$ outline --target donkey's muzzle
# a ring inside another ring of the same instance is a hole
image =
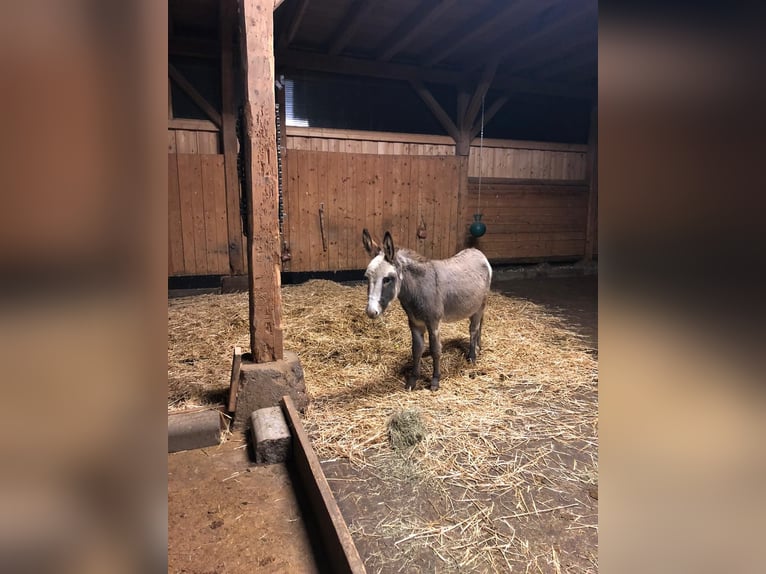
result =
[[[382,314],[383,310],[378,300],[372,297],[368,299],[368,303],[366,307],[366,313],[369,318],[376,318]]]
[[[366,310],[366,313],[369,318],[375,318],[379,316],[380,314],[380,309],[378,308],[373,308],[368,306]]]

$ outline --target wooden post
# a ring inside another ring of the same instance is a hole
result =
[[[281,323],[280,258],[278,219],[278,200],[273,36],[273,0],[241,0],[242,50],[245,91],[244,116],[246,182],[244,191],[248,196],[248,220],[250,232],[247,239],[250,335],[253,358],[256,363],[270,362],[283,359],[283,335]]]
[[[465,212],[467,207],[468,173],[469,159],[469,155],[458,155],[459,164],[458,167],[458,192],[457,219],[456,223],[457,235],[455,249],[456,252],[466,247],[466,239],[467,239],[465,226],[466,216]]]
[[[245,272],[245,260],[243,254],[243,239],[240,203],[240,189],[237,162],[238,147],[236,130],[237,100],[233,61],[233,41],[236,30],[237,0],[221,0],[220,7],[221,64],[222,123],[221,129],[222,151],[224,157],[227,215],[227,231],[230,274],[242,276]]]
[[[584,259],[588,261],[592,260],[594,252],[594,238],[597,221],[598,181],[597,157],[598,153],[598,109],[596,104],[594,104],[591,111],[591,117],[589,139],[587,157],[587,180],[589,188],[586,227],[584,255]]]

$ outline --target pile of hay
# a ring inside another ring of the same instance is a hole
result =
[[[404,391],[404,380],[411,363],[411,342],[406,316],[397,302],[380,319],[371,320],[365,315],[366,289],[364,285],[343,285],[328,281],[313,281],[283,288],[285,347],[298,353],[304,370],[310,402],[303,420],[320,460],[347,459],[357,468],[366,468],[385,478],[399,447],[407,445],[407,461],[422,483],[449,500],[453,509],[440,525],[414,516],[405,521],[395,519],[364,535],[393,537],[397,549],[424,543],[453,569],[507,569],[513,560],[531,563],[533,552],[528,542],[500,529],[500,525],[561,507],[561,493],[570,484],[597,483],[597,361],[585,341],[544,308],[527,301],[491,293],[484,321],[481,351],[476,364],[467,364],[468,321],[442,325],[441,390],[430,393],[431,359],[425,351],[420,379],[414,392]],[[248,347],[246,294],[203,296],[169,302],[169,379],[172,385],[194,389],[185,399],[169,395],[169,405],[198,404],[210,399],[212,388],[227,389],[232,346]],[[555,445],[566,445],[581,458],[573,464]],[[406,438],[393,429],[403,422],[405,427],[417,421]],[[587,512],[574,503],[566,511],[579,518]],[[497,496],[513,504],[501,510],[491,500]],[[584,527],[595,528],[595,518],[583,517]],[[464,493],[458,501],[455,492]]]
[[[415,445],[424,439],[426,435],[424,424],[420,413],[416,410],[409,409],[400,411],[391,416],[388,422],[388,436],[390,444],[395,450],[400,451],[404,450]]]

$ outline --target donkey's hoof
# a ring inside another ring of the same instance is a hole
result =
[[[405,383],[405,390],[408,391],[412,391],[415,386],[416,382],[413,378],[413,380],[407,380]]]
[[[432,380],[430,388],[431,391],[435,391],[439,390],[440,386],[439,384],[439,380]]]

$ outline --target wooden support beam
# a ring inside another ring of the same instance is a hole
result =
[[[457,142],[460,138],[457,128],[452,120],[421,81],[413,80],[411,83],[414,89],[423,100],[448,134]]]
[[[470,100],[470,94],[468,90],[465,86],[461,85],[458,87],[456,111],[457,125],[458,130],[462,132],[466,129],[465,120],[466,111]]]
[[[377,59],[381,61],[387,61],[400,52],[426,27],[432,26],[434,22],[455,5],[457,0],[425,0],[411,14],[407,15],[391,34],[384,39],[376,51],[378,55]]]
[[[169,76],[202,110],[209,117],[220,129],[222,121],[221,116],[218,112],[193,86],[170,62],[168,65],[168,72]]]
[[[281,34],[278,40],[278,45],[280,49],[285,48],[292,42],[301,24],[310,0],[299,0],[293,11],[286,31]]]
[[[340,56],[329,56],[325,54],[296,50],[287,50],[279,52],[278,61],[281,69],[303,70],[408,81],[415,80],[438,84],[459,85],[467,80],[478,80],[478,74],[462,71],[428,68],[414,65],[375,61],[359,58]],[[497,77],[493,82],[493,88],[511,93],[525,93],[558,96],[576,99],[592,99],[594,94],[591,89],[552,82],[532,80],[527,77]]]
[[[276,143],[273,36],[273,0],[240,0],[243,77],[245,89],[244,108],[244,128],[245,140],[243,144],[246,172],[245,192],[248,197],[248,226],[251,231],[247,239],[250,339],[253,358],[256,363],[270,362],[283,359],[282,304],[280,286],[280,254],[278,220],[277,156]]]
[[[240,180],[237,166],[238,154],[238,140],[236,129],[238,96],[235,84],[234,63],[234,49],[231,43],[224,41],[220,47],[222,111],[221,138],[223,156],[226,193],[227,219],[227,237],[230,274],[235,275],[242,275],[246,272],[240,201]],[[236,38],[237,14],[237,0],[220,0],[219,8],[220,34],[221,38]]]
[[[598,168],[597,164],[598,148],[598,109],[597,105],[593,105],[591,112],[591,117],[588,147],[587,168],[586,177],[588,184],[588,201],[585,240],[584,257],[587,262],[593,259],[595,242],[595,232],[597,224],[598,180]]]
[[[475,122],[483,100],[494,78],[498,65],[498,60],[493,58],[490,62],[487,63],[466,111],[466,115],[463,123],[466,126],[473,126]]]
[[[457,232],[456,234],[455,253],[467,247],[468,231],[465,223],[468,218],[467,212],[469,207],[468,204],[468,185],[469,163],[469,155],[464,155],[459,158],[458,173],[458,200],[457,219],[454,223]]]
[[[470,153],[470,135],[465,124],[465,118],[466,112],[470,99],[470,93],[465,85],[461,84],[458,88],[456,109],[457,127],[459,137],[456,141],[455,150],[455,155],[460,156],[468,156]]]
[[[502,31],[506,38],[510,21],[515,28],[527,21],[532,16],[544,10],[554,0],[539,0],[535,2],[516,1],[509,3],[503,10],[498,13],[484,11],[477,16],[465,23],[460,23],[455,29],[451,30],[432,48],[426,54],[422,62],[425,66],[432,66],[440,62],[460,48],[478,39],[494,35]],[[464,30],[470,30],[467,34],[460,34]]]
[[[494,117],[502,107],[508,101],[509,97],[507,96],[499,96],[492,104],[489,108],[485,110],[484,119],[484,126],[486,126]],[[471,130],[470,135],[471,142],[480,132],[482,127],[481,116],[479,116]]]
[[[353,6],[346,15],[337,30],[334,32],[332,37],[335,38],[328,51],[332,55],[336,55],[341,52],[353,37],[361,23],[375,5],[375,0],[356,0]]]

